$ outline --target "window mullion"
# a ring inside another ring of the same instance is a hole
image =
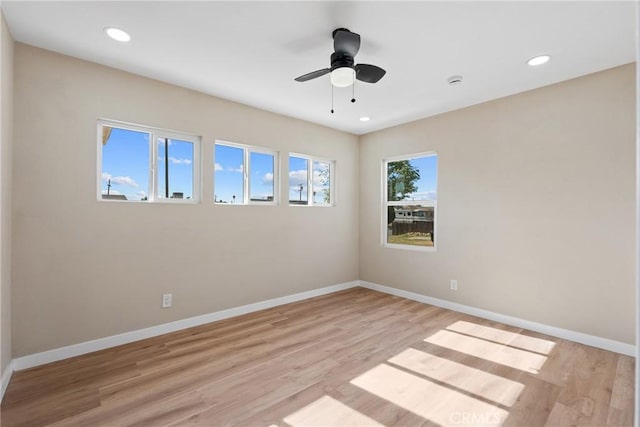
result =
[[[313,201],[314,196],[313,191],[314,193],[313,182],[313,159],[309,158],[308,160],[307,181],[307,203],[311,207],[314,203],[314,199]]]
[[[280,196],[280,171],[279,173],[280,165],[280,157],[279,153],[273,156],[273,179],[272,183],[273,201],[275,204],[279,204]]]
[[[155,133],[152,131],[149,135],[150,139],[150,169],[149,167],[150,174],[149,178],[150,182],[149,188],[151,193],[147,196],[150,202],[155,201],[157,196],[157,137]]]
[[[249,204],[250,200],[249,191],[250,191],[249,186],[249,178],[248,180],[249,175],[248,171],[250,167],[250,152],[247,148],[243,149],[244,154],[243,159],[243,199],[243,204]]]

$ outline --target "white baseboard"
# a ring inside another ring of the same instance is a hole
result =
[[[636,354],[636,347],[630,344],[620,342],[565,329],[547,325],[519,318],[501,314],[465,305],[427,296],[420,294],[360,280],[358,284],[362,287],[428,304],[490,320],[568,340],[634,357]]]
[[[102,338],[25,356],[16,358],[12,362],[14,370],[21,370],[113,347],[168,333],[249,313],[323,295],[358,286],[358,281],[353,281],[272,299],[189,318],[138,330]]]
[[[0,402],[1,402],[3,398],[8,385],[14,370],[14,361],[12,360],[2,374],[1,378],[0,379]]]
[[[394,288],[365,281],[353,281],[246,305],[133,331],[20,357],[14,359],[2,375],[0,401],[8,384],[14,370],[21,370],[121,345],[164,334],[277,306],[307,299],[359,286],[393,295],[510,325],[530,330],[635,357],[635,346],[620,342],[534,322],[473,307]]]

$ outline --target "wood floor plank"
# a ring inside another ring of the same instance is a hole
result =
[[[607,418],[607,424],[614,425],[631,425],[633,422],[634,389],[635,359],[628,356],[619,355],[614,384],[612,390],[609,411]]]
[[[520,381],[525,387],[524,391],[519,397],[517,403],[512,406],[509,410],[509,416],[503,426],[511,426],[515,427],[524,426],[544,426],[551,414],[554,405],[562,389],[555,384],[544,381],[528,374],[521,377]]]
[[[419,426],[488,424],[510,426],[607,425],[630,426],[633,419],[634,358],[361,288],[355,288],[176,332],[15,373],[0,408],[0,422],[3,427],[24,426],[245,426],[352,425]]]
[[[96,389],[75,388],[73,389],[55,393],[55,400],[48,396],[38,396],[33,399],[27,401],[23,401],[19,404],[10,406],[2,409],[0,416],[2,417],[1,426],[14,426],[27,427],[48,425],[56,421],[65,419],[100,406],[100,400]]]
[[[57,427],[70,426],[128,426],[139,425],[154,426],[161,425],[184,418],[207,409],[208,407],[196,391],[190,391],[147,401],[143,403],[139,402],[117,406],[101,406],[62,420],[52,425]]]
[[[573,367],[566,384],[558,398],[558,402],[578,413],[580,419],[593,425],[606,425],[610,402],[617,369],[618,355],[614,353],[586,346],[580,346],[575,350],[572,363]]]

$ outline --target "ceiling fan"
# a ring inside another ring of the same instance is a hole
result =
[[[331,82],[334,87],[348,87],[354,83],[355,79],[369,83],[376,83],[385,75],[386,71],[378,66],[367,64],[360,64],[354,65],[354,57],[358,53],[360,46],[360,35],[343,28],[339,28],[333,31],[332,36],[334,40],[334,52],[331,56],[331,67],[318,70],[300,76],[294,79],[299,82],[304,82],[330,73]]]

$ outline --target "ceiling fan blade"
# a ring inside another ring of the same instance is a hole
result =
[[[324,75],[329,73],[331,70],[328,68],[324,68],[326,69],[317,70],[303,75],[296,78],[295,77],[295,81],[302,82],[304,82]]]
[[[338,29],[333,32],[334,42],[334,49],[336,53],[345,54],[353,58],[358,52],[360,47],[360,35],[345,29]]]
[[[358,64],[354,67],[356,72],[356,78],[361,81],[369,83],[376,83],[386,74],[385,70],[377,66],[368,64]]]

